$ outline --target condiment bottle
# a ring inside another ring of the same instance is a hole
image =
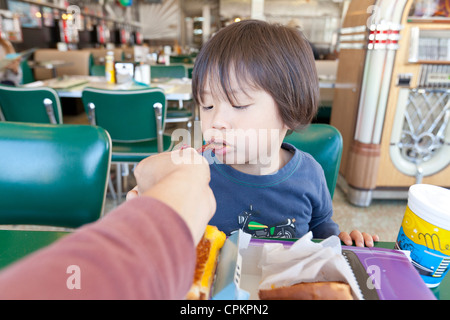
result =
[[[114,58],[114,54],[112,51],[108,51],[106,56],[105,69],[105,76],[108,83],[114,84],[115,82],[115,77]]]

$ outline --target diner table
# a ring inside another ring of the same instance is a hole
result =
[[[56,90],[60,98],[81,98],[83,89],[86,87],[92,87],[101,89],[122,90],[133,90],[148,87],[147,85],[133,81],[121,84],[113,84],[107,83],[106,78],[102,76],[65,76],[41,81],[37,81],[24,85],[24,87],[41,87],[45,86],[53,88]],[[180,79],[162,78],[160,79],[154,79],[150,86],[153,87],[158,87],[164,90],[167,100],[178,101],[180,108],[183,108],[183,102],[192,100],[191,80],[187,78]]]
[[[0,270],[23,257],[49,245],[67,235],[71,233],[68,231],[52,231],[30,230],[21,230],[18,234],[18,230],[0,230]],[[444,300],[450,300],[450,276],[446,276],[438,287],[430,289],[437,299]],[[378,248],[394,249],[395,242],[384,242],[381,241],[375,242],[374,246]],[[29,240],[39,239],[39,241],[31,241]],[[28,246],[23,246],[24,242]],[[21,239],[25,240],[23,242],[19,240]]]
[[[116,90],[118,89],[129,90],[142,88],[146,84],[140,84],[133,81],[122,84],[110,84],[106,82],[106,78],[101,76],[66,76],[62,77],[57,77],[43,81],[37,81],[24,85],[24,87],[37,87],[46,86],[54,88],[57,92],[59,97],[64,98],[81,98],[83,88],[88,86],[91,87]],[[181,109],[183,106],[183,101],[188,101],[192,99],[191,79],[185,78],[181,79],[167,78],[160,78],[158,79],[152,79],[151,86],[162,88],[166,95],[167,100],[172,100],[179,101]],[[331,89],[335,87],[335,83],[334,79],[325,78],[319,78],[319,87],[325,89]]]

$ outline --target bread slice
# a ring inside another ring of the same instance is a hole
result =
[[[347,283],[339,282],[313,282],[309,283],[299,283],[286,287],[282,287],[264,290],[259,290],[259,298],[262,300],[353,300],[350,287]]]
[[[226,240],[226,234],[216,228],[218,227],[208,225],[206,229],[203,237],[197,246],[197,258],[193,282],[190,290],[187,294],[186,299],[191,300],[208,300],[210,297],[211,288],[213,281],[217,264],[218,255]]]

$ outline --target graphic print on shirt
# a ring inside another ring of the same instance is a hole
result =
[[[244,210],[238,217],[238,223],[241,229],[245,232],[250,234],[255,237],[287,238],[293,238],[295,235],[295,224],[294,226],[295,218],[289,219],[289,218],[275,225],[269,226],[261,222],[261,215],[259,211],[253,210],[252,205],[250,205],[248,210]]]

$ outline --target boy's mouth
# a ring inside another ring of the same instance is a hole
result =
[[[227,142],[223,140],[217,140],[213,138],[207,143],[207,149],[210,149],[214,151],[214,153],[219,154],[225,154],[227,149],[227,148],[231,147],[227,144]]]
[[[227,146],[227,143],[224,141],[211,141],[209,145],[212,148],[217,149],[222,148]]]

